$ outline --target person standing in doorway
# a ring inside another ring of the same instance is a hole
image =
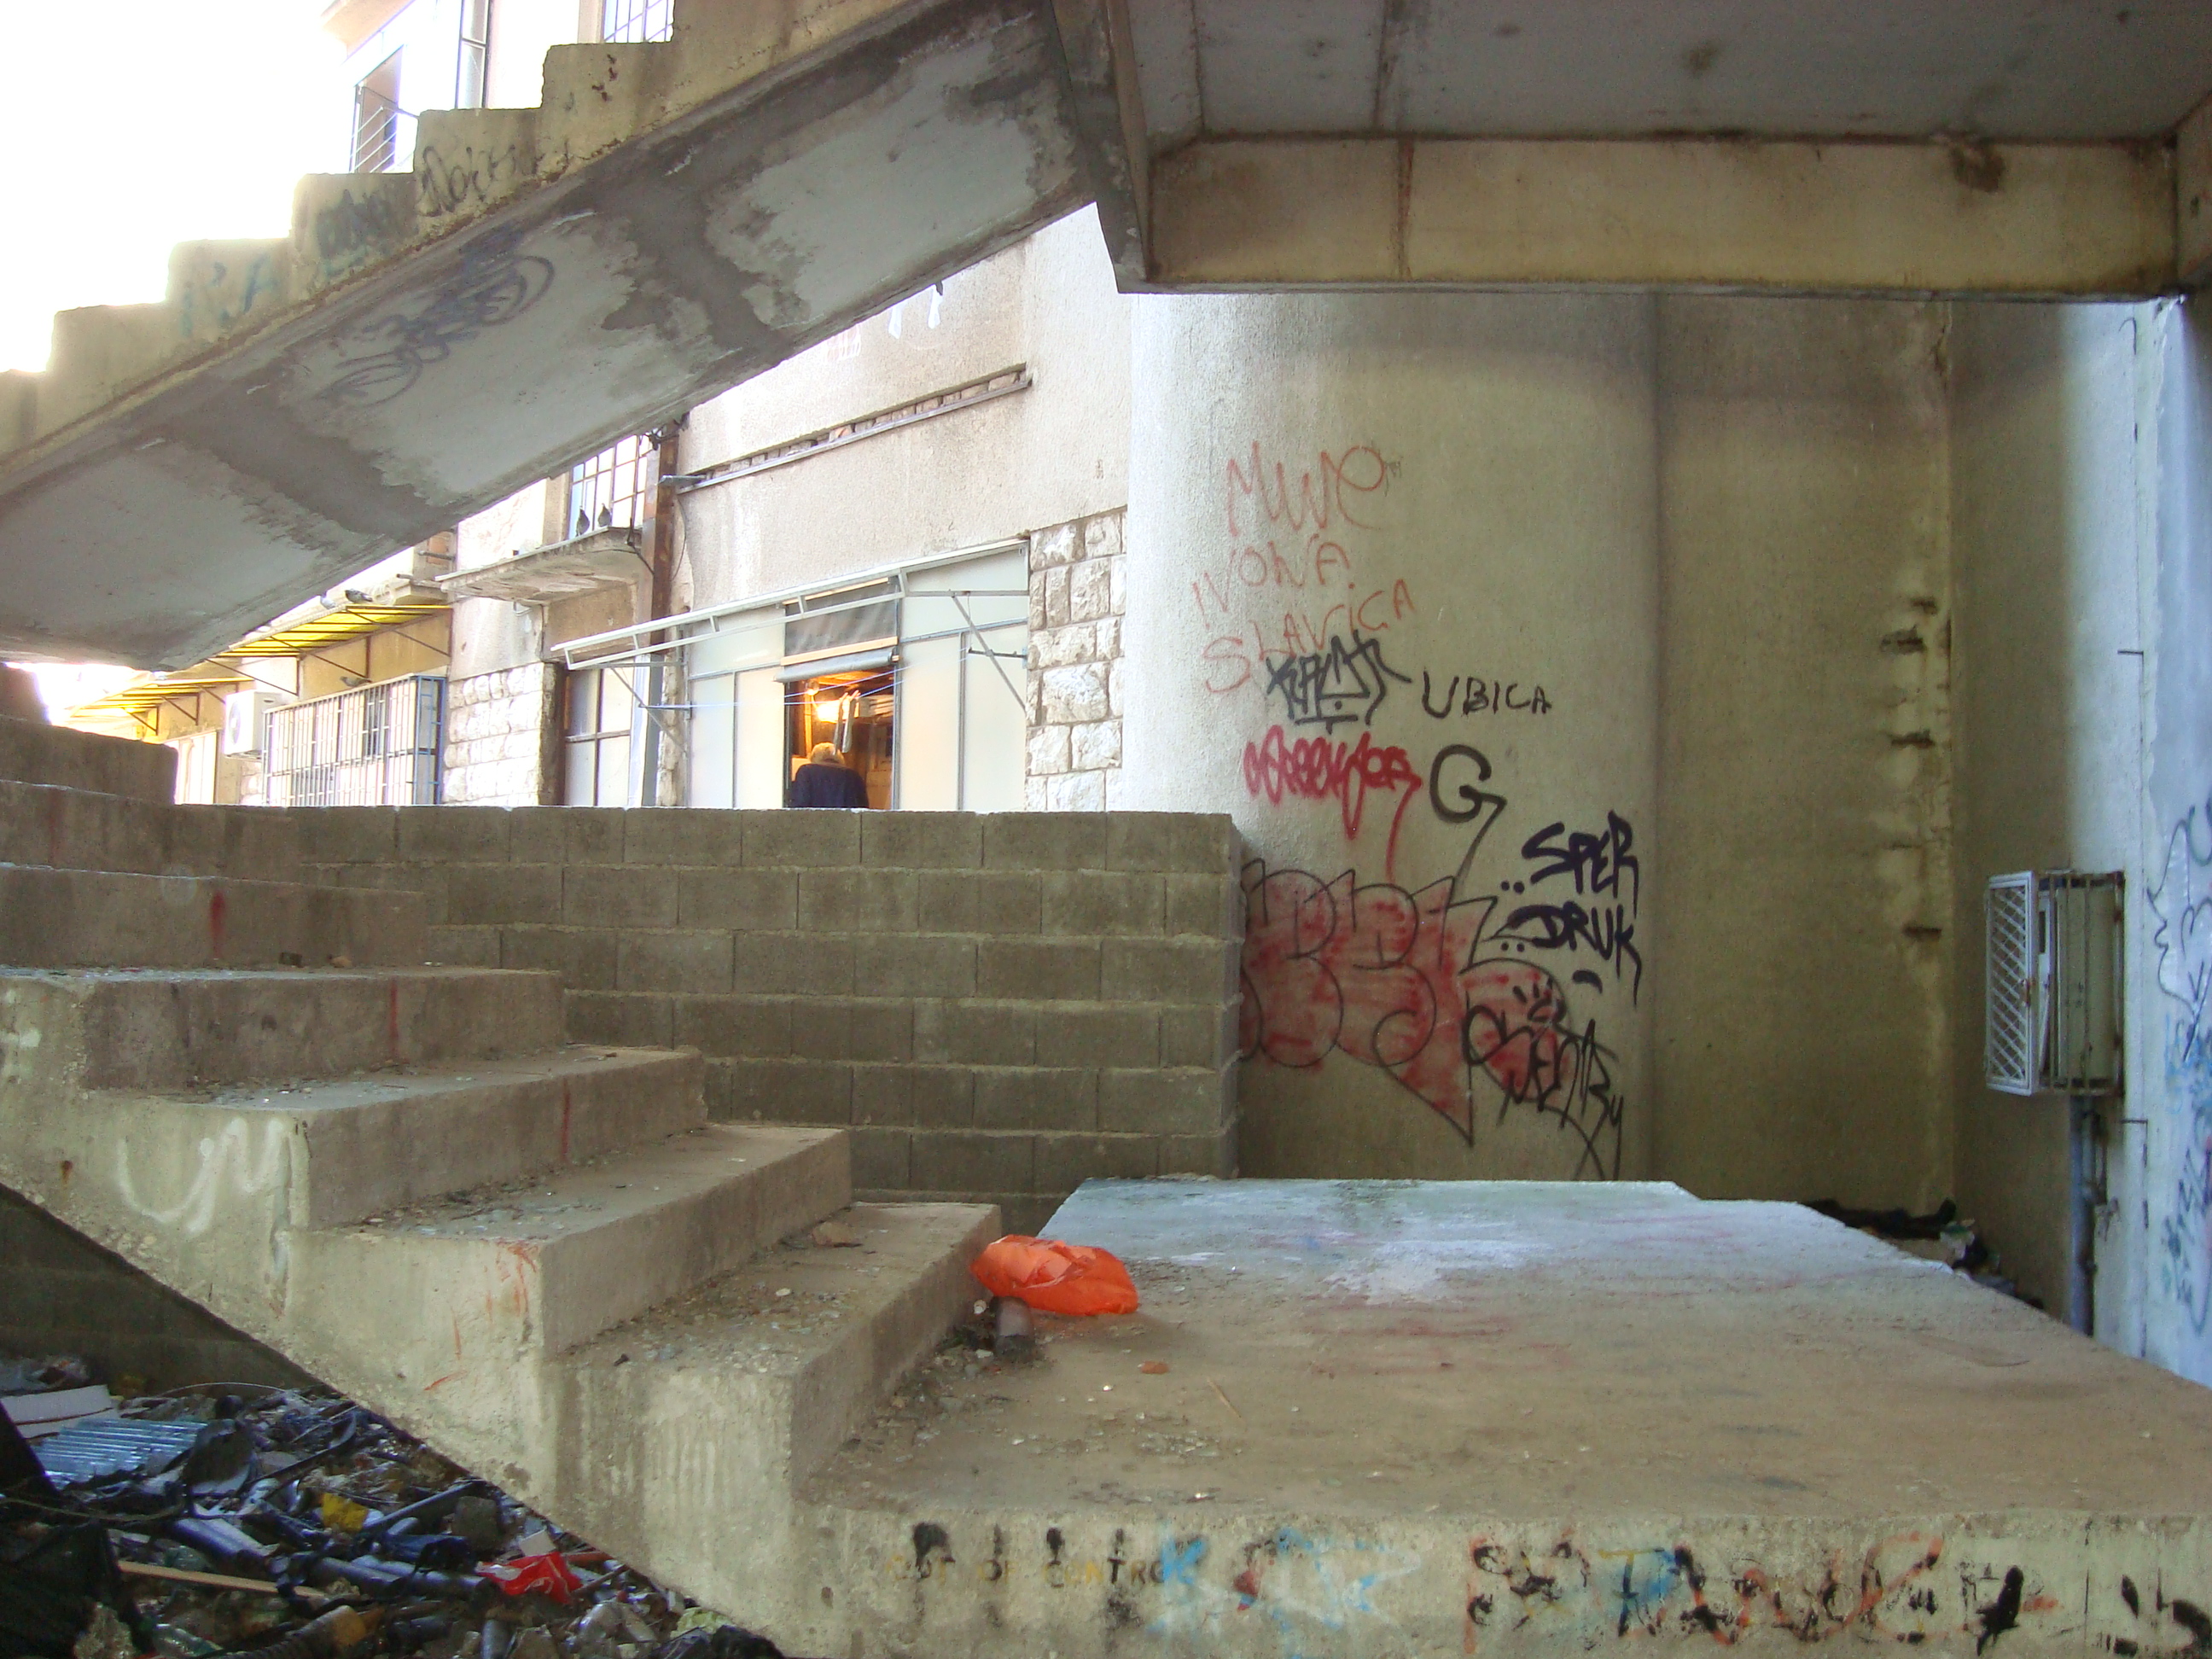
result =
[[[788,804],[793,808],[866,808],[869,805],[865,781],[856,773],[841,763],[834,745],[826,742],[815,744],[806,763],[797,770],[791,787]]]

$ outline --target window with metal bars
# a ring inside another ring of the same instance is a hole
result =
[[[362,78],[356,88],[352,172],[382,172],[411,161],[413,116],[400,107],[398,98],[401,53],[396,51]]]
[[[455,103],[457,108],[481,108],[487,101],[489,46],[493,0],[462,0]]]
[[[569,479],[568,532],[573,538],[605,528],[636,529],[649,511],[650,465],[656,449],[648,435],[626,437],[572,468]]]
[[[606,42],[651,42],[669,40],[672,31],[672,0],[603,0],[601,39]]]

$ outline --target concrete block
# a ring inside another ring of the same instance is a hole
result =
[[[568,862],[568,821],[574,809],[544,805],[512,808],[509,813],[509,856],[517,863],[561,865]]]
[[[1217,1005],[1238,991],[1238,951],[1234,942],[1188,939],[1161,940],[1108,939],[1102,943],[1102,993],[1106,1000]]]
[[[1063,774],[1069,770],[1072,762],[1072,750],[1069,728],[1064,726],[1054,725],[1033,728],[1028,734],[1025,754],[1026,770],[1030,778]]]
[[[857,1127],[908,1127],[913,1122],[913,1067],[904,1064],[857,1064],[852,1069],[851,1122]]]
[[[793,1012],[807,1006],[786,998],[678,995],[673,1003],[673,1040],[678,1046],[695,1047],[709,1056],[772,1058],[788,1056],[793,1051]]]
[[[861,1189],[903,1189],[908,1186],[912,1133],[903,1127],[857,1127],[853,1129],[851,1153],[853,1176],[856,1192]]]
[[[1106,804],[1105,781],[1109,774],[1097,771],[1083,771],[1040,780],[1044,785],[1042,810],[1055,813],[1098,815],[1103,812]]]
[[[1110,567],[1102,560],[1087,559],[1069,572],[1069,614],[1071,622],[1080,624],[1111,616]]]
[[[798,876],[793,871],[731,868],[687,868],[678,872],[678,913],[680,926],[756,930],[788,930],[798,925]]]
[[[974,1126],[974,1073],[963,1066],[913,1066],[902,1069],[907,1080],[909,1121],[920,1129],[965,1128]]]
[[[361,892],[263,881],[149,875],[21,866],[0,866],[0,963],[23,967],[122,966],[181,968],[276,963],[288,954],[318,965],[337,955],[362,963],[408,964],[423,960],[425,906],[411,895],[380,898]]]
[[[988,1133],[978,1131],[916,1132],[913,1136],[909,1181],[916,1189],[938,1193],[992,1191],[1020,1192],[1034,1190],[1034,1136],[1026,1133]]]
[[[1148,1006],[1111,1004],[1087,1005],[1059,1003],[1044,1005],[1038,1011],[1038,1056],[1040,1064],[1096,1067],[1146,1067],[1161,1063],[1160,1010]]]
[[[1242,851],[1232,820],[1225,814],[1116,811],[1109,816],[1105,826],[1108,846],[1107,867],[1120,870],[1141,870],[1175,873],[1235,876]]]
[[[496,927],[444,926],[425,929],[425,961],[443,965],[495,969],[502,966],[500,932]]]
[[[563,910],[562,871],[558,865],[501,864],[458,865],[447,872],[446,912],[447,925],[554,924],[562,921]]]
[[[1035,1146],[1035,1176],[1037,1188],[1045,1194],[1065,1194],[1090,1179],[1146,1179],[1160,1174],[1160,1139],[1148,1135],[1043,1134],[1037,1136]]]
[[[1033,939],[993,936],[978,941],[977,994],[987,998],[1096,1001],[1101,997],[1101,945],[1091,939]]]
[[[617,1046],[669,1047],[672,1042],[672,1000],[665,994],[617,992],[568,991],[564,997],[567,1028],[571,1040]]]
[[[1037,1006],[1032,1004],[956,1000],[918,1001],[915,1006],[914,1059],[925,1063],[1027,1065],[1035,1063],[1036,1052]]]
[[[509,812],[502,807],[431,806],[395,808],[398,823],[398,853],[401,860],[480,864],[506,861],[509,856]]]
[[[1052,872],[1042,877],[1043,931],[1049,935],[1153,937],[1162,932],[1163,882],[1160,877],[1145,873],[1091,870]]]
[[[1083,813],[994,813],[985,821],[985,867],[1002,870],[1041,871],[1107,868],[1107,819]]]
[[[914,1004],[909,1000],[822,998],[803,1000],[794,1011],[792,1029],[793,1054],[811,1059],[860,1061],[905,1061],[912,1058],[914,1042]]]
[[[867,866],[915,870],[977,868],[981,863],[982,827],[980,817],[972,813],[924,811],[870,811],[860,817],[861,862]]]
[[[735,1121],[737,1115],[732,1102],[733,1085],[732,1072],[733,1062],[726,1059],[709,1059],[705,1061],[702,1092],[703,1104],[709,1121],[718,1122]]]
[[[1030,538],[1030,562],[1033,572],[1073,563],[1082,556],[1082,524],[1079,520],[1058,525],[1034,532]]]
[[[708,995],[726,994],[732,990],[732,937],[726,931],[652,931],[623,933],[619,941],[617,988],[627,991],[664,991]]]
[[[501,927],[500,967],[557,972],[568,988],[577,990],[611,990],[617,988],[619,936],[611,929],[527,926]]]
[[[1232,1180],[1238,1174],[1237,1144],[1233,1124],[1222,1131],[1210,1135],[1170,1135],[1157,1138],[1160,1175],[1192,1175]]]
[[[1071,764],[1076,769],[1104,769],[1120,767],[1122,755],[1122,724],[1119,719],[1109,719],[1071,727]]]
[[[562,848],[557,861],[568,865],[618,865],[623,863],[626,808],[556,806],[514,809],[514,835],[526,835],[536,840],[549,840],[557,835]]]
[[[736,933],[733,937],[733,988],[743,994],[850,995],[855,981],[855,947],[869,943],[847,935],[763,932]]]
[[[819,868],[860,866],[862,812],[812,809],[757,811],[732,815],[743,824],[743,860],[749,866]]]
[[[572,926],[630,929],[675,927],[678,919],[678,879],[675,870],[647,866],[569,866],[563,871],[562,921]]]
[[[1218,1134],[1233,1112],[1233,1067],[1221,1071],[1154,1069],[1106,1072],[1099,1073],[1097,1128],[1106,1132],[1169,1135]]]
[[[1241,941],[1243,935],[1242,891],[1235,878],[1224,873],[1200,875],[1175,874],[1163,876],[1164,902],[1162,932],[1170,936],[1188,935]]]
[[[173,799],[176,753],[165,745],[81,732],[42,722],[0,718],[0,778],[166,804]]]
[[[736,866],[740,861],[744,834],[743,815],[725,810],[680,808],[642,808],[627,812],[623,823],[623,858],[626,864],[699,866]]]
[[[293,809],[287,814],[293,824],[300,858],[308,861],[332,863],[389,862],[398,857],[398,815],[396,809],[382,807],[334,807]]]
[[[297,860],[299,834],[286,811],[262,807],[190,807],[175,808],[176,848],[179,853],[196,843],[202,834],[210,837],[216,848],[216,866],[222,873],[267,879],[289,878],[282,873]]]
[[[917,883],[917,924],[923,931],[946,933],[1036,933],[1042,926],[1042,876],[1012,870],[971,872],[921,872]]]
[[[1231,1001],[1214,1006],[1173,1006],[1158,1009],[1160,1032],[1159,1064],[1170,1067],[1196,1066],[1216,1070],[1235,1060],[1241,1046],[1239,1027],[1242,1001]]]
[[[857,994],[915,998],[961,998],[973,996],[975,987],[975,942],[969,938],[933,934],[886,934],[860,943],[855,950],[854,989]]]
[[[842,1063],[811,1060],[733,1058],[728,1063],[732,1115],[739,1120],[843,1126],[852,1121],[852,1068]]]
[[[1015,1068],[979,1068],[974,1075],[975,1123],[978,1129],[1002,1130],[1018,1129],[1090,1132],[1098,1127],[1097,1096],[1098,1073],[1085,1069],[1040,1066]]]
[[[801,929],[832,931],[850,930],[872,933],[914,930],[917,921],[917,878],[911,871],[842,869],[802,871],[799,876],[799,925]]]

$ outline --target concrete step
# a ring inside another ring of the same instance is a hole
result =
[[[236,875],[266,880],[288,875],[296,862],[295,823],[280,810],[169,804],[131,795],[0,778],[0,863],[146,874]]]
[[[222,1089],[190,1103],[213,1117],[240,1111],[280,1115],[294,1126],[298,1150],[292,1161],[289,1224],[311,1228],[337,1226],[468,1188],[520,1180],[687,1132],[705,1125],[701,1060],[695,1052],[569,1046],[554,1053],[381,1070],[337,1079]]]
[[[383,1335],[379,1348],[404,1376],[467,1372],[495,1398],[508,1389],[511,1369],[529,1350],[556,1354],[729,1271],[779,1239],[850,1202],[848,1137],[840,1132],[709,1126],[543,1176],[386,1212],[358,1224],[295,1234],[290,1245],[292,1300],[305,1310],[339,1309],[349,1329],[370,1321]],[[465,1400],[471,1389],[457,1387],[448,1405]]]
[[[653,1559],[656,1577],[682,1588],[715,1584],[728,1602],[731,1586],[788,1576],[789,1549],[775,1524],[789,1498],[872,1413],[901,1377],[930,1352],[980,1293],[967,1266],[999,1231],[999,1212],[989,1205],[858,1205],[835,1218],[861,1241],[854,1249],[781,1243],[738,1271],[599,1335],[561,1359],[562,1442],[591,1452],[534,1474],[530,1501],[567,1525],[589,1518],[593,1541],[624,1559]]]
[[[14,967],[107,967],[199,968],[276,963],[288,957],[318,966],[336,956],[362,965],[421,962],[427,949],[423,901],[417,894],[324,888],[217,877],[160,876],[35,866],[0,865],[0,964]]]
[[[137,742],[35,722],[0,717],[0,779],[67,787],[166,804],[173,800],[177,756],[167,745]]]
[[[0,1085],[27,1097],[46,1095],[50,1110],[65,1110],[70,1091],[82,1090],[164,1091],[252,1080],[338,1076],[383,1066],[495,1059],[556,1049],[563,1040],[560,979],[550,973],[466,969],[404,968],[380,970],[0,970]]]

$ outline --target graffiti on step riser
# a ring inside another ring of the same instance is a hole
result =
[[[2154,1247],[2159,1291],[2200,1337],[2212,1323],[2212,804],[2191,808],[2171,827],[2164,866],[2146,897],[2154,920],[2153,940],[2165,1013],[2164,1046],[2173,1159],[2172,1178],[2155,1196]]]
[[[1576,1015],[1559,974],[1593,994],[1638,1000],[1643,967],[1634,933],[1640,902],[1640,861],[1631,823],[1617,811],[1590,830],[1553,820],[1523,838],[1517,856],[1494,860],[1495,882],[1476,878],[1483,846],[1510,804],[1489,788],[1493,769],[1480,751],[1456,744],[1437,751],[1424,790],[1401,749],[1364,771],[1348,763],[1334,775],[1348,823],[1359,817],[1369,787],[1405,789],[1394,813],[1385,868],[1394,858],[1405,810],[1421,794],[1437,822],[1464,830],[1469,837],[1456,872],[1414,888],[1388,879],[1364,883],[1351,868],[1330,877],[1254,860],[1246,868],[1241,1053],[1291,1067],[1319,1066],[1334,1053],[1380,1069],[1474,1142],[1479,1108],[1533,1109],[1571,1138],[1577,1175],[1610,1178],[1619,1174],[1623,1102],[1595,1017]]]
[[[2149,1562],[2087,1564],[2078,1540],[2023,1555],[2002,1540],[1971,1534],[1955,1541],[1930,1524],[1776,1555],[1740,1531],[1732,1544],[1711,1539],[1589,1540],[1571,1530],[1476,1534],[1462,1543],[1399,1534],[1390,1541],[1300,1525],[1202,1521],[1023,1528],[951,1518],[916,1522],[882,1558],[881,1572],[924,1616],[933,1603],[951,1613],[972,1596],[1047,1595],[1049,1613],[1095,1624],[1108,1651],[1138,1634],[1167,1641],[1170,1651],[1279,1650],[1282,1654],[1429,1651],[1449,1630],[1462,1654],[1519,1651],[1535,1643],[1574,1644],[1587,1651],[1607,1642],[1674,1639],[1705,1648],[1762,1637],[1789,1643],[1881,1642],[1996,1658],[2023,1641],[2041,1648],[2058,1641],[2118,1659],[2156,1659],[2212,1651],[2212,1615]]]

